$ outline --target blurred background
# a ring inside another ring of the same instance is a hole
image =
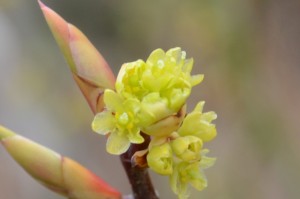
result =
[[[81,29],[102,53],[116,74],[122,63],[147,58],[150,52],[157,48],[169,49],[178,45],[187,52],[188,57],[193,57],[195,61],[193,73],[205,73],[205,81],[196,87],[188,103],[190,111],[199,100],[206,100],[205,111],[214,110],[218,115],[216,122],[219,135],[214,141],[205,145],[211,150],[210,155],[217,157],[216,165],[206,171],[209,183],[208,188],[201,192],[193,191],[191,199],[295,199],[300,197],[300,142],[299,122],[300,101],[300,1],[296,0],[281,1],[277,0],[192,0],[188,1],[172,0],[159,1],[117,0],[44,0],[45,3],[56,11],[68,21]],[[96,173],[125,194],[130,194],[130,187],[118,157],[108,155],[105,151],[105,138],[92,133],[90,126],[93,116],[88,106],[72,78],[68,68],[49,30],[36,1],[14,0],[0,0],[0,123],[25,136],[76,160]],[[0,147],[0,185],[1,199],[62,199],[62,197],[49,191],[35,181],[17,165],[2,147]],[[151,173],[155,186],[158,190],[162,199],[176,198],[170,189],[167,178]]]

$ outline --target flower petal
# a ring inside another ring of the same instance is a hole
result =
[[[139,144],[144,142],[144,138],[143,137],[140,133],[140,129],[136,127],[135,127],[132,129],[131,130],[128,135],[128,138],[132,144],[133,143]]]
[[[174,170],[172,174],[169,179],[170,180],[170,184],[171,188],[175,194],[177,194],[179,199],[188,199],[189,194],[187,192],[187,187],[188,183],[181,180],[180,171],[182,167],[180,163],[179,165],[175,165]]]
[[[195,75],[191,76],[191,85],[194,86],[202,82],[204,78],[204,75],[202,74],[197,74],[199,75]]]
[[[137,114],[139,112],[141,107],[140,107],[141,105],[139,100],[135,98],[130,98],[126,100],[125,101],[123,104],[123,106],[127,112],[132,112],[130,113]]]
[[[99,113],[95,116],[93,121],[92,123],[92,127],[93,131],[94,131],[100,134],[105,135],[110,132],[115,128],[115,119],[113,115],[109,111],[105,111],[100,113]]]
[[[206,112],[201,115],[201,119],[202,119],[210,123],[211,122],[217,118],[217,114],[215,112],[211,111],[210,112]]]
[[[205,105],[205,101],[200,101],[200,103],[199,101],[193,111],[194,112],[198,112],[202,113],[204,105]]]
[[[215,124],[212,124],[211,121],[216,118],[216,114],[214,112],[210,112],[202,113],[204,102],[199,102],[193,112],[187,115],[178,131],[178,133],[182,136],[189,135],[193,135],[198,137],[204,141],[205,142],[206,142],[210,141],[216,137],[217,133],[216,129]]]
[[[146,62],[148,64],[151,66],[156,65],[159,60],[164,59],[165,55],[165,52],[161,49],[157,49],[153,51],[149,56]]]
[[[201,169],[206,169],[214,165],[216,161],[216,158],[208,157],[205,155],[210,151],[207,149],[203,149],[201,152],[201,158],[200,165]]]
[[[194,62],[193,58],[189,58],[191,59],[186,59],[183,66],[182,70],[186,73],[191,73],[193,66]]]
[[[196,135],[197,136],[203,140],[205,142],[211,141],[211,140],[215,138],[217,134],[217,130],[216,129],[215,124],[212,124],[205,121],[201,121],[198,127],[199,130],[198,131]]]
[[[196,134],[196,131],[198,131],[195,124],[197,124],[197,126],[199,126],[198,123],[200,122],[201,114],[200,112],[193,112],[189,114],[188,114],[183,121],[182,125],[181,126],[178,131],[179,134],[183,136],[188,135],[192,135]]]
[[[107,151],[112,154],[117,155],[119,155],[127,151],[130,145],[130,142],[126,135],[120,135],[120,134],[116,132],[112,132],[108,138],[107,140],[106,147]]]
[[[188,179],[190,184],[196,189],[200,191],[207,187],[207,181],[206,176],[205,176],[203,171],[201,167],[200,169],[200,165],[197,161],[196,163],[191,164],[186,167],[186,172],[187,176],[186,176]]]
[[[123,100],[121,96],[114,91],[109,89],[106,89],[104,95],[104,101],[106,105],[107,108],[113,112],[123,112],[124,109],[123,104]]]

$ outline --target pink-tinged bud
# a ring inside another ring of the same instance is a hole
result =
[[[103,105],[102,94],[104,89],[108,88],[113,90],[115,82],[115,77],[106,61],[93,45],[81,31],[74,26],[65,21],[65,20],[52,10],[45,5],[39,0],[40,7],[43,12],[47,22],[66,60],[69,65],[72,72],[73,72],[73,76],[89,104],[94,114],[103,110]]]
[[[49,149],[30,140],[16,134],[8,129],[0,126],[0,141],[4,147],[9,153],[31,176],[50,189],[69,198],[76,199],[121,199],[121,194],[97,176],[76,162]]]
[[[81,199],[121,199],[121,194],[111,187],[106,183],[94,174],[73,160],[68,158],[64,158],[63,161],[64,183],[66,187],[70,189],[68,197],[72,198]]]
[[[50,29],[51,29],[52,33],[64,56],[71,69],[72,72],[76,72],[76,67],[73,60],[69,46],[69,32],[68,23],[55,12],[49,8],[44,4],[40,1],[38,1],[38,2],[47,22]]]

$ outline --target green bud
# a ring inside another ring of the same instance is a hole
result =
[[[171,142],[172,149],[175,154],[181,159],[185,161],[191,161],[200,160],[200,151],[202,147],[203,144],[201,139],[197,137],[193,136],[187,136],[183,137],[179,137],[172,141]]]
[[[172,174],[173,170],[172,163],[173,165],[172,155],[172,151],[170,146],[169,143],[164,143],[164,144],[156,146],[154,146],[150,149],[148,154],[147,157],[147,161],[150,168],[156,172],[162,175],[168,175]]]

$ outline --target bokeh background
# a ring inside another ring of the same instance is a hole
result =
[[[205,81],[195,88],[188,102],[190,111],[199,100],[206,100],[205,110],[215,110],[218,114],[217,125],[219,134],[215,140],[207,145],[212,156],[217,157],[217,164],[206,172],[209,182],[208,188],[201,192],[193,192],[192,199],[296,199],[300,197],[300,134],[299,130],[300,92],[300,1],[296,0],[283,1],[279,0],[153,0],[149,1],[131,0],[45,0],[44,2],[85,33],[101,52],[113,69],[116,75],[121,64],[141,58],[146,59],[150,52],[157,48],[168,49],[172,47],[179,46],[186,50],[188,57],[194,57],[195,61],[193,73],[205,73]],[[105,138],[97,135],[91,131],[90,124],[93,116],[71,76],[68,68],[48,28],[36,1],[14,0],[0,0],[0,123],[27,137],[51,148],[78,161],[126,194],[130,194],[130,187],[118,158],[105,153]],[[49,191],[35,181],[17,165],[0,145],[0,199],[62,199],[62,197]],[[176,198],[171,191],[166,178],[150,173],[162,199]]]

